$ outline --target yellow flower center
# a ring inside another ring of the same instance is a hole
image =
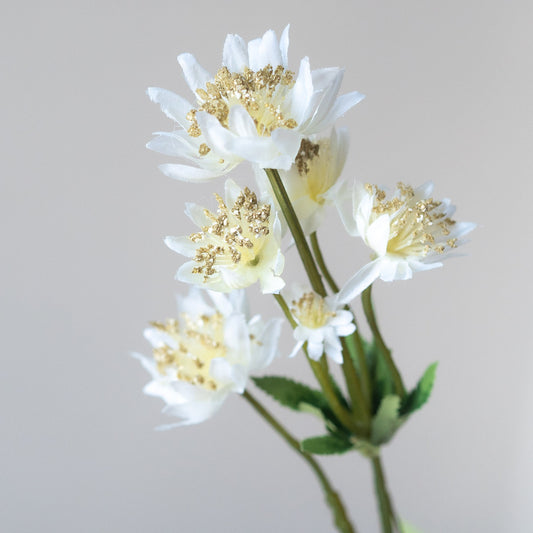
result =
[[[294,316],[302,326],[312,329],[317,329],[325,326],[329,319],[336,315],[336,314],[327,308],[324,298],[312,292],[304,293],[300,299],[292,301],[292,306],[291,311]]]
[[[247,111],[254,122],[258,135],[263,136],[270,136],[272,131],[278,128],[294,129],[298,125],[294,119],[286,116],[285,101],[287,94],[294,85],[294,73],[279,65],[274,69],[270,64],[256,72],[246,67],[243,73],[232,73],[225,67],[220,68],[216,74],[213,82],[208,82],[205,89],[197,88],[198,108],[190,111],[186,118],[192,123],[188,130],[188,134],[193,137],[199,137],[202,133],[196,118],[197,111],[204,111],[216,117],[221,124],[227,128],[230,109],[236,105],[242,105]],[[206,144],[202,144],[199,149],[200,155],[205,155],[211,150]]]
[[[313,143],[308,139],[303,139],[298,153],[295,160],[296,167],[300,175],[305,181],[308,196],[315,202],[321,205],[325,202],[323,195],[334,185],[338,177],[334,175],[335,164],[332,160],[331,148],[329,139],[322,139],[317,144]]]
[[[253,267],[257,266],[261,259],[261,253],[270,231],[270,204],[259,204],[255,193],[245,188],[237,198],[230,210],[220,196],[216,195],[218,203],[218,209],[216,215],[205,209],[204,214],[212,221],[211,226],[204,227],[201,232],[192,234],[188,237],[195,243],[202,243],[197,249],[194,260],[199,264],[191,271],[196,274],[203,274],[205,282],[213,275],[219,272],[218,267],[230,267],[238,264]]]
[[[441,254],[448,248],[456,248],[456,238],[446,238],[451,232],[451,228],[456,222],[445,215],[442,210],[442,202],[436,201],[431,198],[416,198],[413,188],[400,182],[397,186],[397,194],[389,200],[386,199],[386,193],[375,185],[365,184],[368,193],[374,194],[373,219],[385,213],[390,215],[390,233],[387,248],[387,253],[404,256],[412,256],[425,257],[431,250]]]
[[[212,315],[202,315],[194,318],[183,312],[181,322],[174,319],[168,319],[165,323],[153,322],[152,326],[166,333],[175,341],[177,348],[166,345],[154,348],[153,355],[160,373],[165,374],[172,371],[178,379],[203,387],[209,390],[216,390],[218,386],[209,373],[210,364],[212,359],[226,356],[226,348],[224,344],[224,317],[217,312]]]

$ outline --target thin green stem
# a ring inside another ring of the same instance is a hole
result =
[[[321,272],[332,291],[332,292],[337,293],[339,292],[339,288],[328,269],[325,262],[319,245],[316,231],[310,234],[310,239],[311,245],[315,259]]]
[[[362,292],[362,300],[364,312],[374,337],[374,339],[380,352],[383,356],[393,378],[396,393],[401,397],[405,396],[406,391],[400,373],[393,360],[389,349],[386,345],[383,339],[378,326],[372,302],[371,292],[372,284]]]
[[[303,350],[306,355],[307,359],[316,378],[320,385],[328,403],[339,421],[345,428],[356,434],[360,434],[361,430],[361,425],[357,423],[353,420],[351,415],[342,404],[332,383],[327,367],[327,361],[323,355],[320,363],[309,358],[305,344]],[[297,325],[285,300],[280,294],[274,294],[274,296],[292,327],[294,329]]]
[[[358,409],[355,406],[356,402],[363,406],[362,410],[365,410],[368,418],[367,423],[370,424],[371,408],[371,382],[361,337],[360,336],[355,317],[349,306],[345,306],[346,309],[352,312],[354,324],[357,326],[354,333],[348,337],[340,339],[343,345],[343,370],[352,402],[353,409]],[[316,232],[313,232],[310,237],[311,244],[316,261],[321,272],[330,287],[334,293],[338,293],[339,289],[325,262],[323,255],[320,248]],[[359,365],[360,379],[351,356],[354,353]]]
[[[267,175],[278,203],[293,237],[300,256],[314,292],[322,296],[326,296],[326,291],[319,272],[315,263],[310,249],[298,218],[291,203],[278,171],[275,169],[264,169]]]
[[[401,529],[388,491],[383,468],[380,457],[376,456],[371,459],[373,468],[375,489],[378,498],[382,528],[382,533],[401,533]]]
[[[250,404],[264,419],[308,464],[316,475],[325,494],[326,500],[333,514],[335,524],[339,532],[344,533],[356,533],[355,529],[347,515],[343,504],[338,494],[333,488],[326,475],[316,460],[309,454],[301,450],[299,443],[271,414],[249,391],[244,391],[243,396]]]

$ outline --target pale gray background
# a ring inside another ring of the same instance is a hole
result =
[[[182,259],[164,247],[162,236],[192,231],[182,212],[184,199],[209,203],[223,181],[197,188],[167,179],[155,167],[169,158],[144,150],[152,132],[173,127],[143,93],[148,85],[159,85],[189,96],[175,57],[188,50],[213,71],[219,66],[224,35],[232,31],[250,39],[291,22],[290,62],[294,69],[303,55],[310,55],[312,67],[346,66],[343,92],[358,89],[368,97],[342,120],[351,132],[351,153],[345,175],[379,183],[436,181],[436,195],[450,196],[459,207],[457,218],[479,222],[464,258],[452,260],[440,271],[419,274],[414,281],[376,286],[380,320],[410,385],[433,360],[441,361],[433,399],[383,453],[398,510],[424,532],[531,532],[532,436],[531,287],[532,71],[531,12],[528,1],[286,1],[121,2],[108,0],[89,5],[54,1],[4,4],[0,18],[2,237],[2,295],[3,355],[0,376],[0,531],[5,532],[329,532],[332,525],[315,480],[298,457],[237,396],[230,399],[216,418],[202,425],[160,434],[152,429],[162,421],[159,401],[141,395],[148,375],[127,355],[130,350],[150,352],[141,332],[148,320],[173,314],[175,293],[183,289],[172,277]],[[354,454],[322,461],[344,496],[361,532],[377,531],[376,507],[370,491],[370,470],[364,459]],[[339,280],[345,280],[368,256],[343,233],[334,212],[321,234]],[[301,437],[319,433],[319,425],[269,404]],[[311,379],[303,360],[279,360],[271,371]],[[275,308],[268,299],[255,298],[256,310],[273,313]],[[296,276],[296,257],[291,254],[287,279]],[[234,176],[245,177],[248,169],[243,165]],[[287,354],[291,343],[286,335],[282,351]]]

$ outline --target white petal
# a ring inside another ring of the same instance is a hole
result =
[[[242,73],[248,64],[248,55],[245,41],[239,35],[228,34],[225,41],[223,52],[223,63],[231,72]]]
[[[231,131],[237,135],[243,137],[257,137],[257,132],[255,124],[252,118],[243,106],[239,105],[235,105],[230,110],[228,118],[228,126]]]
[[[306,57],[301,60],[298,75],[291,93],[290,101],[291,113],[292,118],[297,122],[299,127],[306,117],[306,113],[313,91],[313,86],[311,72],[309,63],[309,59]]]
[[[283,67],[288,67],[288,55],[289,37],[289,33],[290,25],[288,24],[283,31],[280,40],[280,49],[282,64]]]
[[[351,203],[350,187],[347,182],[341,182],[335,192],[335,204],[342,222],[347,232],[353,236],[359,236],[359,231],[358,231],[354,215],[353,200]]]
[[[379,259],[369,263],[360,269],[344,286],[338,294],[338,300],[339,304],[346,304],[353,300],[357,296],[361,293],[377,279],[380,275],[381,263]]]
[[[309,357],[313,360],[318,361],[322,355],[324,350],[324,347],[322,342],[318,343],[308,342],[307,348]]]
[[[160,375],[160,374],[153,359],[145,357],[141,354],[134,352],[129,354],[134,358],[140,361],[141,365],[147,370],[153,379],[157,379]]]
[[[323,121],[318,124],[314,124],[314,131],[319,131],[319,129],[325,129],[328,127],[350,109],[365,98],[365,95],[357,92],[352,92],[338,97],[334,104],[325,117]]]
[[[355,331],[356,327],[354,323],[348,323],[350,324],[341,325],[336,327],[335,330],[338,336],[342,337],[347,336],[351,334]]]
[[[232,168],[222,169],[219,172],[180,164],[163,164],[158,167],[165,175],[171,178],[187,182],[205,182],[229,172]]]
[[[368,246],[374,250],[379,257],[386,255],[390,232],[390,218],[388,214],[384,214],[377,218],[368,228],[365,237],[365,241]]]
[[[185,213],[197,226],[201,228],[205,226],[211,226],[212,220],[207,217],[205,213],[205,208],[196,204],[189,202],[185,202]]]
[[[172,250],[178,253],[187,257],[193,257],[196,255],[196,251],[197,245],[191,241],[188,237],[182,236],[177,237],[171,236],[167,236],[164,240],[165,244]]]
[[[299,341],[295,346],[291,352],[288,357],[291,358],[295,356],[299,351],[302,347],[304,343],[304,341]]]
[[[188,53],[178,55],[178,61],[183,71],[186,81],[192,92],[196,94],[196,90],[199,88],[205,88],[207,83],[212,80],[212,76],[198,63],[192,54]]]
[[[183,135],[184,132],[157,132],[153,134],[157,136],[145,145],[149,149],[165,155],[186,157],[190,160],[195,161],[199,159],[198,147],[187,138],[187,134]]]
[[[180,96],[172,92],[165,89],[154,87],[147,88],[147,94],[152,101],[159,104],[162,110],[167,116],[181,125],[185,130],[190,126],[190,122],[186,118],[187,113],[194,107],[189,102]]]
[[[261,290],[263,294],[278,294],[285,286],[285,281],[280,277],[275,275],[271,272],[266,272],[260,279]]]
[[[252,351],[251,371],[261,370],[270,365],[272,361],[278,354],[278,343],[283,322],[281,318],[272,319],[267,323],[261,336],[257,339],[260,347]]]

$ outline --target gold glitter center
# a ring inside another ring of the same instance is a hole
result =
[[[215,195],[218,203],[218,209],[216,214],[205,209],[204,213],[212,222],[210,226],[203,227],[201,232],[192,234],[188,237],[195,243],[201,243],[197,249],[194,259],[198,264],[191,272],[204,275],[204,282],[219,272],[219,267],[230,267],[238,264],[253,267],[259,264],[263,247],[270,232],[270,215],[271,209],[269,204],[260,204],[255,193],[246,188],[239,194],[230,210],[219,195]]]
[[[323,298],[312,292],[304,293],[300,299],[292,301],[291,311],[294,316],[302,326],[312,329],[317,329],[323,327],[327,323],[329,319],[336,315],[335,313],[329,310]]]
[[[449,248],[456,248],[456,239],[447,239],[452,227],[456,222],[445,215],[442,206],[442,202],[436,201],[432,198],[418,198],[413,188],[400,182],[397,186],[396,194],[388,200],[386,193],[374,185],[366,184],[365,189],[374,196],[373,215],[374,219],[383,214],[390,214],[390,234],[387,246],[387,253],[404,256],[413,256],[424,257],[432,251],[442,254]]]
[[[163,323],[154,321],[151,325],[169,335],[175,343],[176,348],[167,344],[153,349],[153,355],[160,373],[165,375],[174,373],[176,378],[211,390],[215,390],[219,387],[209,373],[211,360],[218,357],[226,357],[226,348],[224,344],[224,317],[217,312],[211,315],[202,315],[194,318],[183,312],[181,320],[169,319]]]
[[[257,132],[261,136],[270,136],[273,130],[280,128],[293,129],[298,126],[295,120],[286,116],[286,97],[289,91],[294,85],[294,73],[280,65],[274,69],[270,64],[258,71],[254,71],[246,67],[243,73],[234,73],[229,71],[227,67],[223,67],[218,70],[213,81],[207,83],[205,89],[201,88],[197,89],[198,108],[190,111],[186,118],[192,123],[188,130],[188,134],[193,137],[199,137],[202,133],[196,118],[196,111],[204,111],[216,117],[224,127],[228,128],[228,119],[231,107],[238,105],[242,105],[253,119]],[[204,155],[208,152],[206,144],[204,148],[200,151],[200,155]]]

